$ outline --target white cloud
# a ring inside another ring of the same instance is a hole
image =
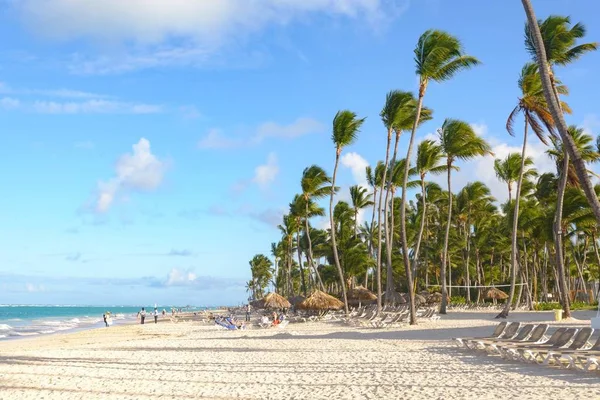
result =
[[[165,286],[180,286],[193,285],[196,281],[198,277],[195,273],[189,270],[185,271],[177,268],[173,268],[169,273],[166,280]]]
[[[45,114],[107,114],[111,113],[134,114],[147,114],[158,113],[162,111],[162,107],[157,105],[128,103],[96,99],[78,102],[35,101],[32,105],[33,112]]]
[[[350,152],[344,154],[341,158],[341,162],[343,166],[351,169],[352,175],[356,184],[364,187],[368,188],[366,173],[366,167],[370,164],[361,156],[355,152]]]
[[[133,152],[122,155],[116,163],[115,172],[115,177],[107,181],[101,181],[98,183],[97,196],[95,203],[95,211],[102,213],[108,211],[118,194],[124,191],[143,191],[147,192],[155,190],[161,185],[167,166],[165,162],[160,160],[151,152],[150,143],[147,139],[141,138],[138,143],[133,145]]]
[[[95,59],[90,59],[80,54],[74,68],[80,73],[102,73],[119,72],[162,65],[202,63],[229,44],[243,42],[272,26],[286,26],[298,20],[305,21],[312,16],[323,15],[330,18],[342,18],[366,22],[371,28],[378,30],[405,10],[410,0],[217,0],[103,0],[102,7],[80,0],[22,0],[14,2],[23,22],[33,31],[46,38],[62,41],[88,39],[95,43],[110,44],[101,48],[106,52]],[[127,50],[138,50],[135,54]]]
[[[275,179],[279,171],[276,154],[272,152],[268,156],[266,164],[260,165],[255,168],[255,173],[252,181],[258,185],[262,188],[268,187]]]
[[[222,149],[239,147],[243,145],[243,140],[236,138],[229,138],[222,134],[222,132],[218,129],[211,129],[204,138],[200,139],[197,145],[199,149]]]
[[[472,123],[470,124],[472,128],[478,136],[483,137],[487,136],[488,132],[488,126],[484,123]]]
[[[40,292],[44,292],[45,290],[45,289],[44,285],[40,284],[38,285],[30,283],[26,283],[25,287],[26,287],[27,292],[31,293]]]
[[[4,97],[0,99],[0,108],[7,110],[11,110],[19,108],[21,104],[19,100],[14,98],[8,97]]]
[[[0,82],[0,93],[7,94],[25,96],[33,95],[64,98],[87,99],[99,99],[108,98],[109,96],[88,92],[63,88],[50,90],[44,89],[14,88],[4,82]]]
[[[255,135],[252,140],[254,142],[260,142],[268,138],[282,138],[291,139],[314,133],[323,132],[324,128],[324,125],[318,121],[311,118],[300,118],[287,125],[283,125],[273,122],[266,122],[259,126]]]
[[[250,138],[236,137],[228,137],[219,129],[211,129],[198,143],[198,147],[202,149],[219,149],[234,148],[259,144],[269,138],[292,139],[302,136],[315,133],[323,132],[325,126],[318,121],[312,118],[302,117],[289,124],[285,125],[270,121],[262,124],[257,127],[254,133]]]

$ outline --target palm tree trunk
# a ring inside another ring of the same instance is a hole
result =
[[[305,221],[305,229],[307,237],[308,245],[308,258],[309,264],[312,268],[318,280],[319,286],[322,291],[325,291],[325,289],[321,278],[316,265],[315,264],[313,259],[312,242],[310,235],[310,230],[308,218],[309,211],[308,206],[308,201],[306,198],[305,210],[306,214]]]
[[[305,279],[304,270],[302,263],[302,259],[301,254],[302,252],[300,242],[300,232],[299,225],[298,223],[297,238],[297,253],[300,272],[301,278],[301,283],[303,295],[306,297],[307,296],[307,292]]]
[[[465,224],[466,246],[465,269],[465,279],[466,283],[465,285],[470,287],[470,273],[469,269],[470,257],[470,223],[468,219],[466,224]],[[468,287],[466,289],[466,302],[469,303],[471,302],[470,293],[470,288]]]
[[[418,266],[420,247],[421,243],[425,226],[426,218],[426,212],[427,206],[426,197],[426,193],[424,175],[421,178],[421,184],[422,206],[422,215],[418,234],[413,256],[412,275],[414,277],[416,277],[417,271],[417,264]]]
[[[528,121],[525,119],[524,133],[521,157],[521,163],[515,200],[515,205],[513,215],[513,220],[511,234],[511,283],[509,296],[501,313],[496,316],[496,318],[505,318],[509,315],[510,307],[514,299],[517,271],[517,262],[518,248],[517,243],[518,225],[521,189],[523,178],[525,165],[528,130]]]
[[[385,213],[386,217],[385,221],[386,241],[387,270],[386,279],[386,293],[391,293],[395,292],[395,288],[393,277],[392,255],[394,231],[394,193],[392,189],[393,169],[394,169],[397,156],[397,151],[400,134],[396,132],[393,154],[390,166],[392,170],[390,174],[388,185],[386,189],[385,205],[386,209]],[[395,293],[394,296],[386,295],[386,303],[389,304],[395,303]],[[390,206],[389,194],[392,193],[391,204],[391,212],[389,217],[390,221],[388,226],[388,210]]]
[[[451,223],[452,211],[452,202],[451,179],[452,162],[448,159],[448,173],[447,177],[448,191],[449,200],[448,201],[448,212],[447,223],[445,232],[444,247],[442,255],[441,275],[442,289],[442,300],[439,313],[442,314],[446,314],[447,301],[448,289],[447,291],[446,272],[446,264],[448,257],[448,248],[450,227]]]
[[[559,287],[561,294],[561,301],[564,313],[564,318],[568,318],[571,316],[570,309],[567,285],[563,251],[562,213],[564,197],[568,175],[569,156],[563,144],[563,165],[561,170],[557,198],[557,204],[554,222],[553,230],[555,242],[556,258],[556,263]]]
[[[563,144],[572,160],[578,178],[598,224],[600,224],[600,202],[595,192],[589,177],[585,163],[580,154],[571,136],[568,132],[568,128],[555,95],[556,90],[551,81],[547,59],[542,37],[532,5],[530,0],[521,0],[527,17],[532,36],[534,40],[536,49],[536,56],[539,67],[539,71],[542,82],[545,97],[552,115],[555,124],[560,134]]]
[[[342,291],[345,313],[347,316],[349,312],[347,296],[346,292],[346,288],[344,280],[344,275],[340,263],[336,241],[335,227],[333,210],[333,206],[335,190],[335,184],[337,173],[341,148],[337,148],[336,151],[336,157],[333,175],[332,180],[332,186],[330,198],[330,224],[332,245],[334,260],[336,267],[338,271],[339,279]]]
[[[384,185],[386,184],[388,164],[389,160],[389,154],[391,138],[392,129],[388,129],[387,145],[386,150],[386,156],[384,168],[383,176],[381,184],[379,201],[378,208],[378,238],[377,261],[377,313],[380,314],[382,307],[382,290],[381,283],[382,243],[382,227],[381,220],[382,204]]]
[[[369,256],[372,257],[374,249],[373,248],[373,234],[375,219],[375,215],[377,196],[377,188],[374,184],[373,191],[373,199],[372,216],[370,225],[369,240],[368,248],[369,250]],[[367,267],[365,275],[365,287],[368,288],[368,284],[369,268]]]

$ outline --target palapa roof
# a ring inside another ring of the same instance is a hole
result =
[[[369,301],[376,300],[377,296],[369,290],[362,286],[356,286],[356,287],[350,290],[349,291],[347,295],[348,299],[350,300],[365,301]]]
[[[437,292],[434,292],[427,297],[427,301],[430,303],[440,303],[442,300],[442,294]]]
[[[290,302],[286,299],[280,295],[276,293],[269,293],[263,298],[264,304],[264,308],[273,308],[275,309],[290,308],[291,306]]]
[[[508,298],[508,295],[504,292],[496,288],[489,288],[485,293],[485,297],[489,299],[491,299],[504,300]]]
[[[315,290],[312,294],[298,305],[299,308],[311,310],[315,310],[340,309],[344,307],[344,303],[336,298],[330,295],[319,290]]]

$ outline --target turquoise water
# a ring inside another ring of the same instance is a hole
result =
[[[105,312],[110,311],[113,324],[121,324],[134,321],[141,307],[123,306],[66,306],[22,305],[0,305],[0,340],[29,336],[41,335],[80,329],[104,327],[103,316]],[[158,306],[159,311],[165,310],[170,314],[171,306]],[[183,310],[190,311],[201,309],[197,307],[190,307]],[[153,305],[144,306],[147,311],[153,310]]]

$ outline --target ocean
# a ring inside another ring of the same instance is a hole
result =
[[[104,327],[103,315],[106,311],[111,313],[113,324],[129,323],[136,320],[137,314],[141,307],[123,306],[99,306],[29,305],[0,305],[0,340],[4,340],[30,336],[51,334],[76,330]],[[158,306],[159,311],[165,310],[170,314],[172,306]],[[200,307],[187,307],[181,310],[190,311],[205,309]],[[147,312],[153,310],[154,305],[145,306]]]

